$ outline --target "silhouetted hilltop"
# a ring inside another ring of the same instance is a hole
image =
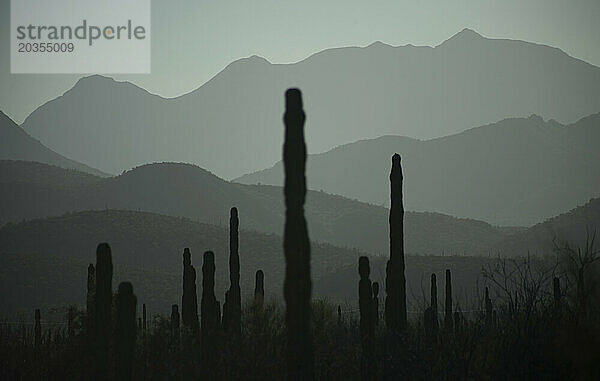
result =
[[[7,115],[0,111],[0,160],[20,160],[35,161],[70,169],[74,169],[100,176],[106,176],[106,174],[100,171],[67,158],[54,152],[46,147],[37,140],[28,135],[25,131],[13,122]]]
[[[385,136],[341,146],[325,153],[309,156],[307,174],[309,187],[377,204],[387,204],[389,196],[387,177],[389,170],[389,157],[395,152],[401,153],[405,177],[405,202],[408,209],[435,211],[452,215],[468,217],[500,225],[530,225],[563,212],[589,199],[600,195],[600,114],[593,114],[573,124],[564,126],[553,120],[547,121],[536,115],[526,118],[512,118],[445,137],[423,141],[399,136]],[[280,162],[271,168],[244,176],[236,180],[245,183],[280,184],[282,180],[282,170]]]
[[[41,106],[24,121],[23,128],[53,150],[113,174],[144,163],[162,161],[191,162],[210,169],[220,176],[229,179],[270,166],[280,158],[282,94],[287,87],[297,86],[303,89],[306,109],[310,116],[307,125],[306,136],[311,152],[323,152],[341,144],[384,135],[403,135],[418,138],[436,138],[511,116],[526,116],[533,113],[565,123],[571,123],[584,116],[600,110],[600,68],[574,58],[555,48],[526,42],[485,38],[470,30],[464,30],[436,47],[401,46],[396,47],[377,42],[364,48],[354,47],[327,49],[294,64],[274,64],[255,56],[235,61],[197,90],[173,99],[161,98],[131,84],[99,76],[84,78],[63,95]]]
[[[17,183],[25,183],[45,187],[70,188],[85,185],[89,185],[101,181],[103,177],[99,177],[92,174],[72,169],[67,169],[52,165],[29,161],[0,160],[0,183],[6,184]]]
[[[227,182],[200,168],[187,164],[165,163],[145,165],[111,178],[81,181],[79,173],[68,171],[58,174],[58,168],[47,167],[47,175],[42,175],[43,165],[32,163],[0,162],[0,178],[7,179],[0,182],[0,207],[3,211],[2,223],[55,215],[82,210],[122,209],[146,211],[168,215],[188,217],[198,221],[223,226],[228,224],[229,207],[238,206],[241,223],[247,229],[279,235],[283,234],[283,191],[281,187],[271,186],[245,185]],[[310,191],[307,196],[306,213],[312,240],[331,243],[339,246],[354,247],[375,254],[388,252],[388,209],[321,192]],[[460,219],[436,213],[416,213],[408,212],[406,216],[407,252],[412,254],[435,255],[442,254],[471,255],[479,253],[505,236],[505,232],[486,223],[467,219]],[[14,175],[17,167],[25,174],[37,172],[35,177]]]

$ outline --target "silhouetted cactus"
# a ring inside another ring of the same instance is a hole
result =
[[[432,272],[431,276],[430,295],[430,305],[435,315],[437,320],[438,309],[437,290],[437,281],[436,274]]]
[[[170,321],[171,335],[172,339],[176,341],[179,340],[180,334],[180,318],[179,309],[177,304],[173,304],[172,306],[171,317]]]
[[[435,274],[431,274],[430,299],[430,306],[425,310],[424,323],[426,333],[430,336],[434,336],[437,334],[439,326],[438,325],[438,313],[437,290],[437,280]]]
[[[370,274],[369,258],[362,255],[359,259],[359,273],[360,277],[359,286],[360,331],[362,348],[361,365],[361,379],[366,380],[372,379],[373,375],[373,338],[374,334],[373,293],[371,281],[369,278]]]
[[[68,337],[71,338],[74,336],[74,321],[76,310],[74,306],[69,306],[67,309],[67,329]]]
[[[92,360],[92,355],[93,357],[92,348],[94,347],[95,323],[95,310],[96,288],[96,276],[94,264],[89,264],[88,269],[87,285],[86,308],[86,318],[85,322],[86,326],[87,354],[88,365]]]
[[[457,333],[461,331],[463,320],[462,315],[459,311],[455,311],[454,316],[454,332]]]
[[[401,157],[397,153],[392,156],[392,168],[390,174],[390,188],[391,204],[389,216],[390,259],[388,260],[386,268],[386,290],[385,313],[386,324],[389,329],[395,332],[404,331],[407,326],[406,295],[405,263],[404,252],[404,232],[403,228],[404,214],[402,186],[403,186],[403,177],[401,163]]]
[[[553,296],[555,307],[560,307],[561,301],[561,294],[560,281],[558,277],[554,277],[553,280]]]
[[[225,302],[223,305],[223,329],[231,336],[239,336],[241,333],[241,292],[239,283],[240,279],[239,242],[238,234],[239,224],[238,212],[237,208],[233,207],[230,212],[230,251],[229,262],[230,288],[226,293]]]
[[[338,327],[342,326],[342,314],[341,307],[342,306],[338,305],[337,310],[337,323]]]
[[[446,269],[446,276],[445,299],[445,309],[444,324],[444,328],[448,331],[453,331],[453,323],[452,288],[451,273],[450,269]]]
[[[255,275],[255,285],[254,298],[254,302],[258,307],[262,307],[264,303],[264,274],[262,270],[257,270],[256,274]]]
[[[41,342],[41,316],[40,309],[35,309],[34,318],[35,318],[34,333],[34,344],[36,349],[40,348]]]
[[[202,272],[203,276],[202,283],[201,314],[201,335],[202,353],[204,374],[206,378],[211,379],[214,377],[214,373],[216,344],[216,335],[220,320],[218,310],[218,303],[216,299],[214,291],[215,261],[214,253],[211,251],[205,251],[203,259]]]
[[[203,276],[202,283],[201,316],[201,326],[202,338],[210,336],[215,332],[218,327],[219,320],[215,319],[217,315],[216,309],[218,305],[214,291],[215,260],[213,251],[206,251],[204,254],[202,270]]]
[[[489,296],[489,290],[487,286],[485,288],[485,311],[486,321],[488,325],[492,325],[493,323],[493,308],[491,300]]]
[[[198,337],[199,331],[198,309],[197,302],[196,279],[196,272],[191,262],[191,254],[189,248],[185,248],[183,255],[183,263],[184,267],[183,272],[183,284],[182,307],[182,319],[183,325],[191,329],[194,337]]]
[[[86,311],[88,326],[89,327],[93,326],[93,321],[95,306],[96,283],[96,279],[95,268],[93,264],[89,264],[88,268],[87,287],[86,307]]]
[[[372,286],[373,294],[373,322],[375,327],[378,326],[379,322],[379,297],[378,299],[379,291],[379,283],[377,282],[373,282]]]
[[[119,284],[116,302],[115,345],[115,358],[116,362],[115,367],[117,380],[122,381],[131,380],[136,337],[136,319],[137,299],[133,292],[133,285],[129,282],[123,282]]]
[[[144,303],[142,307],[142,335],[144,336],[146,335],[147,327],[147,317],[146,304]]]
[[[312,380],[314,376],[314,360],[310,322],[311,277],[310,272],[310,245],[304,213],[304,206],[306,194],[306,180],[305,176],[306,154],[306,147],[304,139],[304,129],[305,115],[302,102],[301,93],[298,89],[288,89],[285,94],[285,111],[284,115],[285,133],[283,156],[285,178],[284,189],[286,212],[286,216],[284,232],[284,249],[286,264],[284,287],[284,296],[286,304],[287,344],[287,371],[289,380]]]
[[[104,380],[108,379],[109,360],[109,344],[111,335],[112,299],[112,281],[113,271],[112,258],[110,246],[106,243],[102,243],[97,246],[96,261],[96,292],[95,311],[96,315],[95,324],[96,331],[95,335],[96,357],[95,369],[96,371],[95,375],[97,380]]]

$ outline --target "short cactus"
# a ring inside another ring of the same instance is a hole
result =
[[[146,335],[147,327],[147,316],[146,305],[144,302],[142,309],[142,335],[144,336]]]
[[[171,335],[172,339],[176,341],[179,340],[180,334],[180,316],[179,309],[177,304],[173,304],[172,307],[170,325],[171,331]]]
[[[191,329],[194,337],[198,337],[199,331],[198,309],[197,302],[196,279],[196,272],[191,262],[191,254],[189,248],[185,248],[183,255],[183,263],[184,267],[183,272],[183,283],[182,306],[182,319],[183,325]]]
[[[373,296],[373,320],[374,326],[378,326],[379,322],[379,283],[377,282],[373,282],[372,286]]]
[[[264,274],[262,270],[257,270],[255,277],[255,285],[254,298],[254,302],[258,307],[262,307],[264,303]]]
[[[366,380],[372,379],[373,375],[373,338],[374,334],[373,295],[371,280],[369,279],[370,271],[369,258],[363,255],[359,259],[359,273],[360,277],[359,286],[360,331],[362,348],[361,367],[361,379]]]
[[[36,349],[40,348],[41,342],[41,316],[40,309],[36,309],[35,312],[34,316],[35,320],[34,331],[34,344]]]
[[[109,346],[112,329],[112,279],[113,273],[112,256],[110,246],[106,243],[100,243],[97,248],[96,277],[95,326],[96,330],[95,335],[96,357],[95,369],[96,371],[96,378],[103,380],[108,379],[109,359]]]
[[[446,269],[446,280],[445,307],[444,326],[445,330],[452,332],[453,328],[453,311],[452,288],[451,273],[450,269]]]
[[[554,277],[553,280],[553,296],[555,307],[560,307],[561,301],[561,294],[560,281],[558,277]]]
[[[431,274],[430,305],[425,311],[424,318],[424,327],[427,335],[431,337],[437,335],[438,329],[438,314],[437,291],[437,280],[435,274]]]
[[[119,284],[116,302],[115,345],[115,357],[116,363],[115,367],[117,380],[124,381],[132,379],[133,360],[135,347],[136,335],[136,309],[137,299],[133,292],[133,285],[129,282],[123,282]]]
[[[488,287],[485,287],[485,313],[487,324],[491,326],[493,323],[493,306],[491,300],[489,296],[489,291]]]
[[[223,328],[229,335],[237,337],[241,334],[241,292],[239,283],[240,279],[239,244],[238,231],[239,225],[238,210],[234,206],[230,211],[230,252],[229,261],[230,287],[226,294],[225,302],[223,305]]]
[[[201,334],[202,354],[204,374],[207,379],[214,379],[215,365],[215,356],[216,336],[220,321],[218,309],[219,305],[214,292],[215,259],[213,251],[206,251],[204,254],[202,269],[203,276],[202,281],[201,316]]]

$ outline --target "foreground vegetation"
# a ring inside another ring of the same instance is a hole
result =
[[[600,321],[597,308],[583,313],[571,303],[564,303],[558,309],[552,297],[541,296],[534,303],[524,302],[497,305],[494,319],[490,321],[484,311],[464,316],[450,329],[440,328],[438,335],[432,336],[425,330],[423,319],[411,319],[405,334],[395,337],[388,334],[382,321],[377,325],[373,349],[373,379],[383,379],[386,373],[417,379],[544,379],[548,380],[595,379],[600,375],[600,356],[597,350],[600,344]],[[72,310],[71,326],[44,329],[36,346],[34,329],[18,326],[0,325],[0,378],[8,380],[70,379],[94,379],[85,326],[85,313]],[[242,335],[236,339],[227,339],[224,332],[220,332],[212,350],[219,354],[215,367],[215,379],[279,380],[285,378],[285,335],[284,312],[281,305],[269,303],[261,307],[252,303],[245,306],[242,315]],[[199,344],[185,328],[173,333],[171,319],[157,314],[148,324],[146,331],[138,327],[133,366],[133,380],[174,380],[196,378],[202,374],[202,362]],[[359,380],[362,349],[358,315],[342,307],[341,319],[334,304],[321,300],[312,303],[312,329],[315,357],[315,378],[322,380],[342,379]]]

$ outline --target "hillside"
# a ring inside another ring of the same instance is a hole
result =
[[[396,152],[401,153],[405,183],[405,205],[409,210],[432,211],[485,221],[495,225],[531,225],[564,212],[577,205],[600,195],[600,114],[594,114],[567,126],[535,116],[527,118],[512,118],[445,137],[428,140],[419,140],[398,136],[385,136],[344,145],[322,154],[310,155],[307,161],[307,180],[309,188],[318,189],[371,203],[387,205],[389,196],[388,180],[391,156]],[[271,168],[244,176],[235,181],[246,183],[281,184],[283,170],[280,162]]]
[[[95,263],[95,245],[105,241],[111,244],[115,269],[114,287],[122,280],[132,280],[140,303],[148,303],[150,313],[169,311],[170,305],[181,300],[182,251],[184,247],[190,247],[195,268],[200,273],[202,253],[209,249],[215,251],[216,265],[216,294],[221,303],[228,283],[228,229],[183,219],[141,212],[106,210],[82,212],[0,227],[0,290],[4,315],[41,307],[84,303],[88,263]],[[261,268],[265,273],[265,286],[268,297],[280,297],[283,285],[284,263],[281,237],[247,231],[248,226],[242,218],[240,236],[241,284],[244,300],[250,298],[254,290],[254,272]],[[326,296],[341,301],[355,302],[356,274],[346,277],[341,285],[338,278],[339,271],[358,273],[355,268],[360,252],[312,242],[311,272],[315,288],[314,297]],[[463,257],[449,258],[424,257],[412,258],[407,259],[409,289],[419,296],[422,280],[427,278],[429,271],[441,271],[448,266],[454,270],[458,296],[464,284],[466,291],[473,291],[481,266],[486,260]],[[374,259],[373,279],[381,281],[383,274],[380,270],[381,260]],[[198,277],[197,288],[202,284]]]
[[[27,132],[55,151],[106,172],[117,173],[145,163],[166,161],[189,162],[211,170],[222,178],[230,179],[273,165],[281,156],[283,96],[286,87],[302,88],[307,119],[306,135],[308,148],[312,153],[323,152],[341,144],[387,135],[401,135],[416,138],[436,138],[511,116],[526,116],[534,113],[566,124],[600,110],[600,68],[569,56],[559,49],[527,42],[485,38],[468,28],[435,47],[397,46],[375,43],[365,47],[350,47],[325,50],[294,64],[273,64],[262,58],[254,56],[233,62],[205,84],[190,93],[171,99],[161,98],[129,83],[98,76],[81,79],[68,91],[36,109],[21,125]]]
[[[186,164],[166,163],[145,165],[112,178],[79,180],[82,175],[71,171],[64,171],[59,175],[56,167],[48,167],[46,176],[38,163],[0,162],[0,206],[3,222],[59,215],[67,212],[111,209],[138,210],[193,219],[202,222],[221,226],[228,225],[229,208],[236,205],[240,211],[240,218],[248,229],[282,236],[284,212],[283,192],[281,187],[271,186],[242,185],[225,181],[198,167]],[[374,254],[388,252],[388,209],[321,192],[311,191],[307,194],[306,215],[312,240],[364,250]],[[506,235],[505,231],[480,221],[461,219],[436,213],[417,213],[407,212],[407,252],[412,254],[433,255],[478,255]]]
[[[44,163],[68,169],[74,169],[99,176],[106,176],[106,174],[88,166],[66,158],[49,149],[37,140],[28,135],[24,130],[17,125],[6,115],[0,110],[0,160],[24,160]]]
[[[504,253],[508,255],[526,255],[529,253],[535,255],[547,255],[554,252],[554,246],[553,241],[556,237],[556,241],[559,246],[569,243],[571,247],[585,247],[586,240],[592,238],[596,231],[596,249],[598,249],[598,243],[600,239],[600,198],[596,198],[590,200],[586,203],[560,215],[548,219],[522,232],[509,236],[490,251]]]

